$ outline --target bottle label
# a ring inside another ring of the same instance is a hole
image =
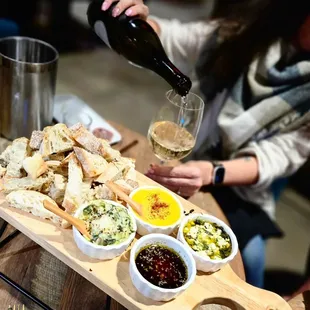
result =
[[[101,21],[97,21],[94,26],[94,30],[95,32],[108,47],[111,48],[108,37],[106,28],[103,22]]]

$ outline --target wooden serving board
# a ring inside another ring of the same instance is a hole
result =
[[[164,310],[169,309],[186,310],[195,309],[204,304],[219,304],[227,306],[233,309],[255,310],[255,309],[278,310],[292,309],[280,296],[273,293],[253,287],[242,280],[234,273],[228,264],[218,272],[211,274],[206,274],[199,271],[193,285],[184,293],[174,300],[166,303],[153,301],[144,297],[134,288],[129,275],[129,249],[122,256],[109,261],[101,261],[90,258],[79,251],[73,239],[72,229],[63,229],[55,226],[52,222],[40,219],[32,215],[9,207],[6,202],[3,196],[0,199],[0,216],[9,223],[52,254],[78,273],[124,306],[129,309],[159,309]],[[185,210],[193,209],[197,212],[205,212],[186,200],[181,199]],[[155,183],[141,174],[137,172],[140,185],[154,185]]]

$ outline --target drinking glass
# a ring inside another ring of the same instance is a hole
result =
[[[154,154],[163,162],[171,160],[179,160],[184,158],[190,154],[194,147],[203,116],[204,104],[203,100],[195,94],[190,92],[186,97],[182,97],[173,90],[167,92],[166,97],[167,101],[159,110],[156,114],[151,123],[148,132],[148,139]]]

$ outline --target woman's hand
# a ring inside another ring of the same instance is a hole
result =
[[[142,0],[105,0],[102,6],[102,10],[104,11],[108,10],[113,2],[115,2],[119,1],[115,8],[113,10],[112,15],[115,17],[119,16],[120,14],[124,12],[128,16],[138,16],[142,19],[146,20],[149,14],[149,10],[147,6],[145,5],[144,4]]]
[[[211,183],[211,179],[213,168],[212,164],[210,162],[202,161],[192,161],[175,167],[171,167],[152,165],[145,175],[183,197],[190,197],[200,190],[200,188],[205,185],[209,185]]]

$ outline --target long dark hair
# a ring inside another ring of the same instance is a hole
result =
[[[292,40],[300,27],[310,12],[310,0],[221,0],[217,0],[213,13],[211,18],[219,21],[216,39],[216,48],[213,48],[210,54],[197,68],[197,73],[200,78],[206,73],[218,82],[217,91],[231,86],[238,77],[258,55],[266,52],[270,45],[280,38],[284,40]]]

